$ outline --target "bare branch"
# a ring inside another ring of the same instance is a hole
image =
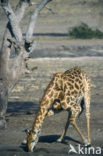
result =
[[[50,8],[46,6],[46,10],[47,8],[49,12],[50,11],[53,15],[54,14],[56,13]]]
[[[40,3],[37,3],[31,2],[30,5],[38,5]]]
[[[12,36],[19,42],[21,42],[22,38],[22,33],[20,28],[16,17],[10,5],[7,0],[2,0],[2,3],[1,3],[3,10],[4,8],[5,13],[9,20],[9,22],[7,26],[10,31]],[[12,29],[12,33],[10,27],[10,25]]]
[[[47,9],[49,9],[47,10],[54,14],[56,13],[50,8],[46,6],[45,7]],[[39,3],[37,3],[31,2],[30,5],[39,5]]]
[[[39,3],[37,8],[36,8],[31,16],[31,18],[27,29],[25,41],[27,44],[27,42],[29,43],[33,42],[31,40],[34,30],[36,22],[37,17],[40,12],[46,5],[48,3],[53,0],[42,0],[40,4]]]
[[[22,19],[26,10],[31,4],[30,0],[19,0],[19,2],[16,7],[15,14],[17,18],[17,19],[19,23]]]

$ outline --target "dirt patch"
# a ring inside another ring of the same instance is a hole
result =
[[[36,113],[38,108],[40,98],[41,98],[45,89],[53,74],[54,73],[60,71],[64,71],[74,66],[79,65],[90,77],[93,83],[97,87],[92,89],[91,104],[91,136],[92,144],[95,148],[99,146],[103,149],[103,142],[102,138],[103,134],[103,123],[102,119],[103,113],[102,99],[103,95],[103,66],[102,67],[103,58],[99,58],[95,57],[96,58],[80,57],[82,58],[66,58],[58,59],[54,58],[52,59],[48,58],[42,59],[44,58],[38,59],[31,59],[28,63],[29,69],[33,69],[31,74],[27,74],[26,76],[21,78],[19,82],[15,88],[19,86],[25,88],[19,92],[12,92],[9,98],[8,111],[6,116],[7,122],[7,128],[0,132],[0,155],[15,155],[20,156],[29,154],[32,155],[36,154],[37,156],[42,155],[56,155],[54,156],[61,155],[67,155],[70,148],[70,143],[77,149],[78,145],[78,141],[81,142],[80,138],[71,125],[65,138],[65,142],[60,144],[56,143],[57,138],[59,137],[65,124],[67,117],[67,112],[62,112],[46,119],[43,125],[41,136],[34,153],[27,153],[25,147],[21,146],[21,143],[25,136],[24,132],[22,132],[22,128],[29,128],[31,127]],[[78,121],[78,124],[85,136],[86,136],[86,125],[85,114],[84,112]]]

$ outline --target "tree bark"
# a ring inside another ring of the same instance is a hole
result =
[[[48,3],[53,0],[43,0],[39,3],[37,7],[32,14],[28,26],[25,39],[22,34],[22,32],[20,27],[20,23],[24,16],[25,12],[26,9],[32,5],[32,4],[31,0],[19,0],[18,4],[17,4],[15,12],[13,11],[11,6],[8,1],[9,0],[1,0],[1,5],[8,19],[8,24],[7,22],[6,29],[4,35],[0,52],[0,128],[2,128],[6,126],[5,116],[7,108],[8,99],[8,95],[11,91],[15,84],[16,84],[22,73],[25,73],[26,69],[25,70],[26,65],[26,61],[29,54],[27,53],[28,51],[30,52],[34,50],[35,46],[35,41],[32,41],[32,39],[33,33],[35,28],[36,20],[40,12],[46,5]]]

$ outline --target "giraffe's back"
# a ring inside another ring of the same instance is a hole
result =
[[[64,85],[64,90],[65,94],[68,94],[70,96],[76,96],[74,97],[78,96],[82,96],[83,92],[84,93],[86,82],[88,86],[89,84],[90,86],[90,81],[86,74],[84,74],[86,73],[79,68],[81,67],[73,67],[75,68],[70,68],[72,69],[65,71],[67,72],[64,72],[62,76],[64,84],[63,87]]]

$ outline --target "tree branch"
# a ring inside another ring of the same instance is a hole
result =
[[[31,16],[29,24],[26,32],[25,43],[31,43],[32,41],[31,40],[34,30],[36,22],[37,17],[40,12],[46,5],[48,3],[53,0],[42,0],[40,4],[39,3],[37,8],[36,8]]]
[[[53,15],[54,14],[56,13],[50,8],[46,6],[46,10],[47,8],[49,12],[50,11]]]
[[[22,19],[26,10],[31,4],[30,0],[19,0],[19,2],[16,7],[15,14],[17,18],[18,22],[19,23]]]
[[[10,31],[12,36],[17,40],[15,41],[21,42],[22,40],[22,34],[21,30],[19,26],[19,24],[15,15],[9,3],[8,4],[8,0],[1,0],[1,4],[3,9],[4,9],[6,15],[9,20],[9,22],[7,26]]]

